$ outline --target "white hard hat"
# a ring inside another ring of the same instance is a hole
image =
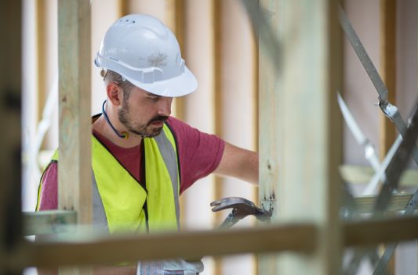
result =
[[[181,57],[180,47],[173,33],[159,20],[151,16],[134,14],[122,17],[113,24],[106,33],[96,57],[95,62],[95,66],[116,72],[136,86],[148,92],[158,95],[168,97],[179,97],[194,92],[197,88],[197,81],[195,77],[186,66],[184,61]]]

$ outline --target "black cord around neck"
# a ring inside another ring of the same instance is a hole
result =
[[[103,103],[102,108],[102,112],[105,118],[105,119],[109,125],[118,137],[119,137],[123,139],[127,139],[129,136],[130,135],[126,132],[124,132],[121,134],[116,130],[110,121],[105,110],[105,105],[107,101],[106,99]]]

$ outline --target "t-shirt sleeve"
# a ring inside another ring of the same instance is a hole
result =
[[[184,192],[188,188],[195,182],[213,172],[218,166],[222,158],[225,145],[225,141],[214,135],[204,133],[170,116],[168,123],[173,131],[176,138],[180,165],[181,174],[180,193]]]
[[[43,176],[41,180],[41,184],[39,198],[39,210],[53,210],[58,209],[58,166],[57,162],[51,162],[51,163],[44,172]]]

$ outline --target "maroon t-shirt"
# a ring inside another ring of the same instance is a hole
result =
[[[172,130],[177,142],[177,149],[179,156],[181,175],[180,190],[181,194],[195,182],[213,172],[218,166],[223,154],[225,144],[223,140],[214,135],[210,135],[202,132],[172,117],[166,121]],[[96,137],[118,160],[130,173],[133,176],[139,181],[141,173],[140,169],[141,165],[141,145],[131,148],[123,148],[114,144],[98,133],[94,132]],[[39,209],[46,210],[57,209],[58,205],[58,184],[57,169],[58,171],[57,162],[51,164],[45,172],[42,185]]]

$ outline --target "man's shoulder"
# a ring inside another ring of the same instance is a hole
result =
[[[193,131],[194,131],[198,130],[192,127],[188,124],[174,117],[169,117],[166,122],[169,128],[173,133],[175,135],[181,135],[189,133]]]
[[[191,127],[188,124],[174,117],[170,116],[166,121],[168,125],[171,129],[180,127],[185,125]]]

